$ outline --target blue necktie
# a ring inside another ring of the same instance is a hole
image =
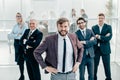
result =
[[[83,37],[86,38],[85,31],[82,31]]]
[[[63,61],[62,72],[65,72],[65,64],[66,60],[65,62],[66,54],[66,40],[64,39],[63,38],[64,42],[64,46],[63,49],[64,47],[63,52]]]

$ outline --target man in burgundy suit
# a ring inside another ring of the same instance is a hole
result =
[[[58,33],[50,36],[46,37],[44,41],[35,49],[34,54],[35,59],[36,59],[43,69],[45,69],[45,71],[51,73],[51,80],[76,80],[75,77],[75,73],[81,63],[82,58],[83,54],[83,45],[80,43],[75,34],[72,34],[68,33],[69,29],[69,20],[66,18],[60,18],[59,20],[58,18],[57,25]],[[46,54],[45,61],[42,56],[41,56],[45,51],[46,53]]]

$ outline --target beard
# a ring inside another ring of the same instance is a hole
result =
[[[60,33],[59,34],[62,36],[67,36],[65,35],[69,32],[68,31],[62,30],[58,32]]]

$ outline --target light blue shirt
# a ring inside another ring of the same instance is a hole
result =
[[[14,39],[20,39],[24,33],[27,28],[28,30],[28,26],[25,24],[19,25],[21,24],[18,24],[14,25],[14,26],[11,33],[10,34],[9,38]]]

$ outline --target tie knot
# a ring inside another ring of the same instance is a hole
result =
[[[32,33],[32,31],[29,32]]]

